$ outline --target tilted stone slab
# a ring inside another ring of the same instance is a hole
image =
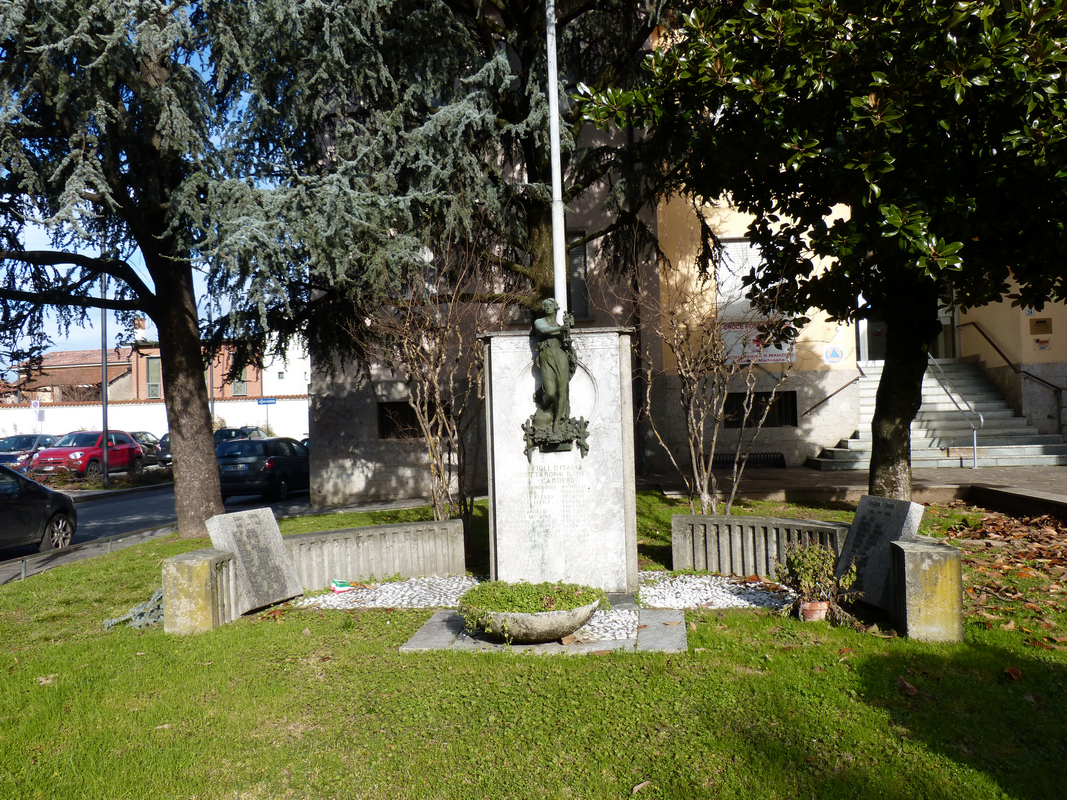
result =
[[[303,588],[297,571],[286,549],[273,512],[268,508],[214,516],[205,523],[215,549],[233,552],[236,557],[236,610],[239,615],[290,599],[303,593]]]
[[[857,570],[857,580],[852,589],[862,592],[862,601],[890,613],[895,611],[894,590],[890,580],[892,542],[915,537],[924,512],[923,506],[906,501],[866,495],[862,497],[835,566],[835,574],[841,576],[854,562]]]

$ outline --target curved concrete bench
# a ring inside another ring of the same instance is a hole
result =
[[[333,579],[365,581],[390,577],[457,576],[465,574],[465,564],[462,520],[392,524],[283,536],[283,543],[305,590],[315,591],[327,588]],[[166,632],[180,634],[209,631],[238,618],[236,555],[232,552],[208,548],[170,558],[163,562],[164,628]]]

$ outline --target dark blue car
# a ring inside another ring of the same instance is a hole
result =
[[[216,449],[216,454],[223,500],[236,495],[260,494],[282,500],[286,499],[291,490],[309,489],[309,452],[304,446],[294,440],[286,438],[267,438],[263,439],[231,439],[220,444]]]
[[[0,549],[34,544],[43,552],[69,546],[76,530],[77,516],[73,501],[66,495],[43,486],[6,467],[0,466]]]
[[[57,437],[43,434],[16,434],[0,439],[0,464],[24,473],[29,465],[34,453],[43,448],[51,446],[55,441]]]

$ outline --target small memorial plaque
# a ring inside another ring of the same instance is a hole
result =
[[[1031,335],[1051,334],[1053,331],[1052,318],[1034,318],[1029,320],[1029,331]]]
[[[285,548],[274,514],[269,508],[213,516],[206,523],[213,547],[220,550],[233,552],[236,556],[237,588],[237,610],[240,614],[287,600],[304,592],[295,567]]]
[[[861,498],[857,511],[836,565],[836,575],[844,573],[854,561],[857,569],[857,582],[853,588],[862,592],[864,602],[890,612],[894,610],[890,579],[892,557],[890,543],[916,536],[924,511],[923,506],[910,502],[868,495]]]

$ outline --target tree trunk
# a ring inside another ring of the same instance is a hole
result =
[[[911,500],[910,427],[921,405],[922,382],[928,363],[929,347],[941,330],[937,315],[938,296],[935,285],[931,281],[899,288],[878,310],[886,324],[886,357],[876,396],[876,403],[872,424],[872,448],[868,494],[904,500]]]
[[[528,240],[527,249],[531,259],[531,277],[533,288],[531,309],[538,310],[543,299],[554,296],[554,266],[551,206],[546,204],[536,204],[528,212]]]
[[[157,296],[161,298],[153,318],[159,333],[162,377],[173,458],[175,508],[180,538],[196,538],[207,536],[205,520],[224,512],[213,442],[213,436],[193,281],[191,268],[169,263],[164,267],[153,271]]]

